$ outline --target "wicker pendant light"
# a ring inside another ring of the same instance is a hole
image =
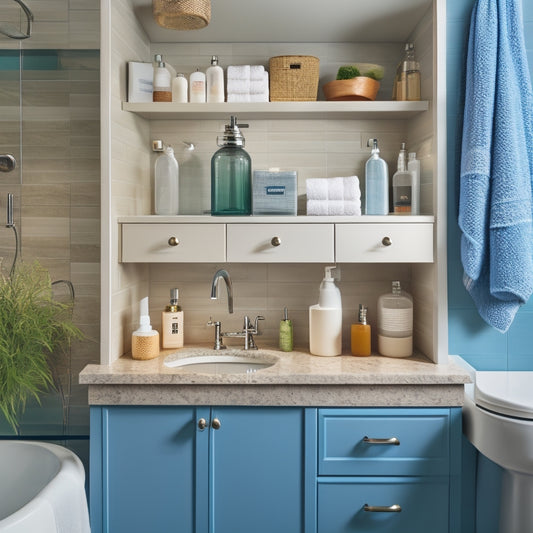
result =
[[[204,28],[209,24],[211,16],[211,5],[210,0],[152,0],[153,15],[157,23],[164,28],[179,30],[191,30]]]

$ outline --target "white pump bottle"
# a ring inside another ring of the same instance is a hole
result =
[[[313,355],[326,356],[336,356],[342,354],[342,304],[340,290],[336,285],[331,273],[335,266],[325,267],[325,276],[320,286],[319,300],[317,305],[310,306],[309,311],[309,327],[310,353]]]

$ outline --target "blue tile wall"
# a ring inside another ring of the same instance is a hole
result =
[[[475,0],[447,0],[447,90],[448,170],[447,183],[448,205],[448,293],[449,349],[450,353],[460,355],[478,370],[533,370],[533,351],[531,347],[531,331],[533,327],[533,298],[520,310],[507,334],[501,334],[484,323],[480,318],[472,301],[462,284],[462,270],[459,245],[460,233],[457,223],[458,199],[458,187],[462,123],[464,79],[466,50],[471,11]],[[524,32],[530,70],[533,74],[533,1],[523,0]]]

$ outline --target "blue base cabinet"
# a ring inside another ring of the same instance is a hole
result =
[[[269,533],[276,532],[304,533],[305,449],[303,408],[165,407],[91,407],[91,533]]]
[[[461,408],[362,408],[222,407],[103,406],[91,408],[91,447],[90,500],[92,533],[379,533],[460,533]]]

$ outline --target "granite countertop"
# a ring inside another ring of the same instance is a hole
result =
[[[454,362],[437,365],[422,356],[398,359],[379,356],[359,357],[344,355],[333,357],[315,357],[303,351],[283,352],[270,349],[261,349],[257,352],[230,349],[216,353],[208,347],[186,347],[179,350],[164,350],[158,358],[145,361],[134,360],[127,354],[110,365],[88,365],[80,374],[79,383],[89,385],[89,404],[132,405],[239,405],[408,406],[455,406],[463,404],[464,384],[471,381],[467,371]],[[219,355],[242,354],[248,357],[260,357],[274,363],[269,367],[249,373],[209,373],[193,372],[185,366],[169,368],[163,364],[167,356],[180,360],[197,357],[200,353]]]

